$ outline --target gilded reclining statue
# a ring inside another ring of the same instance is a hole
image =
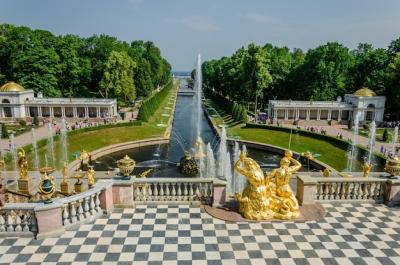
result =
[[[294,159],[291,151],[286,151],[284,157],[281,159],[279,168],[274,169],[265,175],[261,168],[256,161],[248,157],[247,154],[242,152],[239,159],[235,164],[235,170],[247,178],[248,184],[245,188],[242,193],[236,193],[235,197],[239,204],[239,211],[245,218],[253,220],[282,219],[294,219],[300,216],[298,203],[289,185],[292,174],[301,169],[301,163]]]

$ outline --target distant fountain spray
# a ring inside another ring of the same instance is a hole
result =
[[[10,137],[10,151],[12,156],[13,164],[13,171],[15,171],[16,177],[17,179],[18,177],[18,170],[17,161],[18,161],[16,145],[15,144],[15,139],[14,134],[11,134]]]
[[[65,118],[62,118],[61,127],[61,132],[60,130],[61,136],[61,143],[62,161],[67,162],[68,162],[68,150],[67,133],[67,127]]]
[[[394,133],[392,141],[392,155],[393,157],[396,153],[396,148],[398,140],[398,132],[399,128],[397,125],[394,130]]]
[[[50,164],[54,169],[55,167],[54,150],[53,128],[52,123],[48,123],[47,127],[48,131],[47,148],[47,158],[51,157],[50,158]]]
[[[376,135],[376,126],[375,121],[372,121],[370,125],[369,132],[369,139],[368,146],[369,150],[368,151],[368,163],[372,165],[374,164],[374,158],[373,154],[375,145]]]
[[[215,160],[212,148],[211,147],[210,143],[208,143],[206,149],[207,158],[207,162],[206,169],[207,167],[206,173],[206,177],[215,177],[216,175]]]
[[[354,121],[353,131],[350,148],[348,152],[347,171],[352,172],[353,168],[354,161],[356,161],[357,157],[357,148],[356,148],[359,130],[359,115],[357,112],[357,114]]]
[[[220,139],[218,155],[218,173],[217,171],[218,176],[223,176],[225,171],[224,169],[226,164],[225,158],[226,160],[227,146],[227,136],[225,127],[222,127],[220,135]]]
[[[33,169],[38,170],[39,168],[39,160],[37,144],[37,140],[35,128],[32,128],[31,130],[32,144],[32,148],[34,156],[34,160],[33,163],[35,168]]]
[[[232,170],[230,153],[226,151],[224,160],[225,164],[223,169],[224,171],[224,176],[226,180],[227,184],[227,195],[231,195],[234,190],[233,186],[232,175]]]

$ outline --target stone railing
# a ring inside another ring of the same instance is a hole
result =
[[[136,178],[129,180],[114,180],[113,189],[113,193],[114,203],[116,207],[133,207],[134,204],[157,203],[161,203],[184,204],[188,203],[193,204],[220,204],[224,202],[226,198],[225,193],[225,182],[217,179],[207,178]]]
[[[318,200],[370,200],[383,201],[383,186],[386,180],[375,178],[344,178],[336,177],[334,178],[316,178],[317,184],[316,190],[317,190],[315,199]]]
[[[312,177],[308,175],[297,175],[297,193],[296,195],[300,204],[311,204],[317,201],[336,201],[340,200],[349,201],[368,200],[380,202],[384,202],[389,205],[396,205],[400,203],[400,180],[392,180],[382,177],[371,177],[367,178],[359,177],[352,177],[348,178],[340,177]]]
[[[34,203],[20,203],[16,204],[7,204],[1,208],[0,213],[0,236],[7,237],[20,236],[35,236],[37,232],[37,224],[35,212],[34,208],[38,205]]]
[[[73,228],[83,223],[91,222],[103,214],[103,212],[100,206],[100,195],[102,191],[108,187],[112,187],[112,181],[103,181],[96,183],[95,187],[85,192],[75,195],[61,199],[56,202],[60,203],[62,206],[62,222],[63,226],[67,229],[72,227]]]

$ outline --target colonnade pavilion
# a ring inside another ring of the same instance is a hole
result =
[[[42,117],[90,118],[102,118],[113,117],[117,115],[117,99],[84,98],[45,98],[42,93],[39,92],[35,98],[33,90],[25,88],[14,82],[9,82],[0,87],[0,118],[25,118],[37,116]]]

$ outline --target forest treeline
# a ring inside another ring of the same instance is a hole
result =
[[[0,24],[0,85],[8,81],[15,81],[28,89],[32,89],[36,92],[41,91],[47,97],[94,97],[117,98],[120,104],[124,105],[139,97],[146,97],[158,88],[168,83],[171,79],[171,66],[161,55],[159,48],[149,41],[136,40],[129,43],[107,35],[94,35],[88,38],[83,38],[76,35],[67,35],[57,36],[46,30],[34,30],[27,27],[4,24]]]
[[[337,96],[342,96],[346,93],[351,93],[364,86],[372,89],[379,95],[387,96],[386,113],[391,114],[391,119],[400,119],[400,37],[390,43],[387,49],[383,48],[374,48],[371,44],[365,43],[359,44],[356,50],[351,50],[338,42],[330,42],[304,52],[300,49],[291,50],[286,47],[279,47],[268,44],[261,46],[250,44],[247,48],[243,47],[239,49],[230,57],[223,57],[218,60],[205,61],[202,65],[203,83],[204,87],[239,103],[251,102],[260,101],[266,103],[270,99],[291,99],[308,100],[312,98],[316,100],[336,100]]]

